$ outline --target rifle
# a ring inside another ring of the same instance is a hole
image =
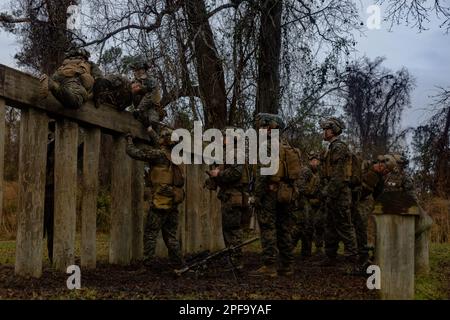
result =
[[[236,250],[252,243],[260,239],[258,238],[260,237],[256,237],[245,241],[238,245],[227,247],[223,249],[213,253],[205,257],[198,261],[194,261],[193,263],[189,264],[184,267],[180,269],[175,270],[175,274],[179,276],[180,276],[189,271],[195,269],[196,271],[201,267],[205,265],[210,261],[221,257],[227,255],[231,256],[232,253],[236,251]]]

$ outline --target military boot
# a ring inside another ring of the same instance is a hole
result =
[[[275,265],[264,265],[258,269],[253,271],[248,275],[253,276],[267,276],[273,278],[277,277],[277,271],[275,267]]]

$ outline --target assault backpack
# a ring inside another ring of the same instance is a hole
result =
[[[281,180],[290,180],[292,181],[298,179],[300,176],[302,168],[301,161],[301,153],[299,149],[294,147],[287,143],[280,143],[279,162],[280,160],[278,172],[275,177]]]

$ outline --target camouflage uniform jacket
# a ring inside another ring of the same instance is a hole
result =
[[[143,76],[134,79],[133,83],[139,83],[142,89],[138,94],[134,95],[133,99],[133,103],[135,107],[137,107],[145,94],[152,93],[159,89],[158,83],[157,82],[155,78],[154,78],[147,72]]]
[[[232,192],[243,192],[242,180],[244,169],[244,165],[240,164],[226,164],[218,166],[220,170],[217,177],[209,177],[206,183],[214,187],[211,189],[215,189],[214,186],[219,188],[218,198],[221,200],[225,200],[227,199],[226,195]],[[224,154],[226,151],[224,148]]]
[[[401,169],[396,168],[396,169],[387,174],[384,180],[385,191],[401,191],[406,193],[412,197],[417,201],[417,197],[415,193],[414,185],[413,181],[409,175]]]
[[[325,192],[324,192],[327,197],[336,198],[338,197],[341,189],[348,185],[348,178],[346,173],[348,162],[351,156],[350,152],[347,145],[342,141],[338,138],[331,141],[324,160],[324,176],[326,183]]]
[[[170,167],[171,163],[167,155],[171,150],[163,148],[158,148],[147,146],[143,146],[137,147],[132,143],[128,143],[126,151],[129,156],[136,160],[144,161],[148,162],[150,166],[155,165],[166,165]]]
[[[367,171],[362,174],[361,193],[361,201],[372,195],[374,199],[378,197],[383,191],[384,185],[384,180],[382,174],[376,172],[370,167]]]
[[[320,197],[320,187],[321,181],[319,171],[311,168],[310,166],[306,166],[301,169],[300,178],[294,182],[294,186],[296,193],[298,193],[300,200],[318,200]]]

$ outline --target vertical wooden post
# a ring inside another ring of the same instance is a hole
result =
[[[396,299],[405,300],[414,299],[414,247],[415,215],[404,215],[382,214],[380,215],[375,215],[377,237],[376,235],[376,265],[380,266],[381,276],[381,288],[380,290],[381,298],[391,300]]]
[[[86,133],[84,141],[83,162],[83,176],[82,197],[81,242],[81,266],[84,268],[96,268],[96,227],[97,203],[99,180],[99,162],[100,148],[101,132],[99,128],[90,128],[85,130]]]
[[[430,270],[429,261],[429,246],[430,230],[427,230],[418,235],[415,240],[415,274],[428,274]]]
[[[132,250],[132,261],[137,261],[142,260],[143,256],[143,230],[144,205],[143,201],[144,195],[144,162],[133,160],[132,163],[132,183],[131,187],[132,191]]]
[[[46,166],[46,155],[48,136],[48,119],[45,114],[33,109],[22,110],[20,128],[19,174],[19,205],[17,217],[17,227],[16,250],[15,273],[21,276],[27,276],[40,277],[42,273],[43,227],[45,182]]]
[[[109,260],[110,264],[115,264],[128,265],[131,260],[131,234],[132,230],[131,225],[131,165],[132,159],[126,153],[126,144],[125,137],[114,137],[113,152],[111,185],[111,224],[110,237]]]
[[[3,204],[4,184],[4,158],[5,136],[5,108],[6,108],[4,99],[0,98],[0,227],[3,221]]]
[[[74,255],[76,228],[77,178],[77,160],[78,138],[78,124],[65,119],[56,122],[55,148],[55,170],[54,168],[55,190],[54,231],[54,265],[57,270],[65,272],[67,267],[74,264]]]

